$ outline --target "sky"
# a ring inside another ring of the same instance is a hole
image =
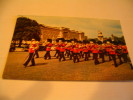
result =
[[[89,38],[97,38],[98,32],[99,31],[101,31],[102,32],[104,37],[109,37],[113,34],[115,36],[119,36],[117,37],[123,36],[122,30],[121,28],[120,21],[118,20],[101,19],[95,18],[85,18],[71,17],[67,17],[51,16],[32,16],[26,15],[22,17],[27,17],[33,20],[35,20],[40,24],[47,25],[45,26],[58,27],[63,27],[70,28],[70,30],[74,30],[78,31],[83,32],[85,33],[85,37],[86,36]]]

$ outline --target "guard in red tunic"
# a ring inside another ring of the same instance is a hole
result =
[[[118,66],[116,62],[116,47],[111,47],[109,51],[110,56],[111,56],[114,63],[114,66],[117,67]]]
[[[65,46],[66,44],[65,49],[66,49],[65,56],[68,57],[70,56],[70,41],[69,40],[65,40]]]
[[[47,58],[50,59],[51,59],[51,55],[50,54],[51,48],[53,44],[52,45],[52,40],[50,39],[47,40],[48,43],[46,45],[46,54],[44,56],[45,61]]]
[[[73,49],[73,62],[76,63],[74,62],[79,62],[79,51],[80,53],[79,48],[78,46],[80,45],[75,45]]]
[[[59,41],[57,38],[56,42],[55,47],[56,45],[56,52],[54,56],[54,57],[58,58],[60,53],[60,49],[59,51],[60,48]]]
[[[65,48],[66,44],[62,42],[64,42],[64,39],[61,39],[62,43],[60,45],[60,50],[59,48],[60,53],[59,57],[59,61],[61,61],[61,60],[63,61],[67,60],[65,58],[64,52],[67,50]],[[62,59],[63,59],[64,60],[62,60]]]
[[[35,57],[35,52],[36,48],[35,39],[32,39],[31,44],[29,46],[29,56],[25,63],[23,64],[26,68],[29,63],[31,60],[31,65],[29,66],[35,66],[34,55]]]
[[[90,44],[86,44],[88,45],[86,46],[88,50],[88,57],[92,57],[90,56],[91,52],[91,48]]]
[[[80,57],[80,58],[84,58],[83,47],[83,43],[82,45],[80,45],[79,49],[80,55],[79,53]]]
[[[102,63],[106,62],[105,61],[105,56],[104,58],[105,54],[105,46],[101,44],[100,46],[99,44],[99,58],[103,59],[102,60]]]
[[[38,53],[39,49],[39,45],[40,45],[39,41],[36,41],[36,48],[35,52],[36,58],[39,58],[39,54]]]
[[[128,60],[128,56],[127,58],[128,52],[126,45],[123,45],[122,48],[123,53],[122,56],[124,60],[124,62],[127,62]]]
[[[74,56],[73,51],[74,46],[75,48],[75,44],[76,40],[72,39],[71,41],[70,50],[70,60],[72,60]]]
[[[92,49],[93,57],[94,59],[94,63],[95,65],[99,64],[98,57],[99,50],[98,45],[95,45]]]
[[[111,46],[110,44],[106,44],[105,48],[106,54],[109,58],[109,61],[111,61],[111,55],[109,54]]]
[[[117,45],[119,46],[116,46],[116,55],[117,55],[119,60],[119,64],[122,64],[123,63],[122,58],[122,56],[123,54],[121,45]]]
[[[83,50],[85,57],[84,61],[85,60],[86,61],[90,60],[88,58],[88,49],[85,45],[83,49]]]

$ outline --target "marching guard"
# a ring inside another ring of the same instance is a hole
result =
[[[88,57],[88,47],[87,49],[86,44],[83,49],[84,55],[85,55],[85,59],[83,60],[88,61],[89,60]]]
[[[123,63],[122,58],[123,53],[122,50],[121,45],[118,45],[116,51],[116,55],[117,55],[119,60],[119,64],[122,64]]]
[[[98,45],[95,45],[92,49],[93,56],[94,62],[95,65],[99,64],[98,56],[99,50]]]
[[[104,45],[100,45],[99,50],[99,58],[103,59],[102,60],[102,63],[106,62],[105,61],[105,56],[104,58],[105,54],[105,50]]]
[[[117,67],[118,66],[116,62],[116,47],[114,46],[112,46],[109,51],[110,56],[111,56],[114,63],[114,66]]]
[[[124,60],[124,62],[128,62],[128,56],[127,58],[128,52],[126,45],[123,45],[122,48],[123,52],[122,56]]]
[[[50,59],[51,59],[51,55],[50,54],[51,48],[53,44],[52,43],[52,39],[47,39],[46,50],[46,54],[44,56],[45,61],[47,58]]]
[[[31,60],[31,65],[29,66],[35,66],[34,55],[35,57],[35,52],[37,48],[35,43],[35,39],[33,39],[32,38],[31,43],[29,46],[29,56],[25,63],[23,64],[26,68],[29,63]]]
[[[39,45],[40,45],[39,41],[36,41],[36,48],[35,52],[36,58],[39,58],[39,54],[38,53],[39,49]]]
[[[79,62],[79,56],[78,58],[79,54],[79,50],[78,45],[75,45],[73,49],[73,62],[76,63],[74,62]]]
[[[60,49],[59,51],[60,48],[59,41],[57,38],[56,42],[55,47],[56,45],[56,51],[54,55],[54,57],[58,58],[60,53]]]
[[[59,61],[61,61],[61,60],[63,61],[67,60],[65,58],[64,52],[66,51],[65,48],[66,44],[62,42],[64,42],[64,39],[61,39],[59,40],[60,46],[59,52],[60,51],[59,57]],[[63,59],[64,60],[62,60],[62,59]]]

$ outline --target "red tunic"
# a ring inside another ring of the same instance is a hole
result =
[[[126,46],[122,46],[123,52],[124,53],[128,53],[127,47]]]
[[[35,47],[38,45],[34,44],[31,44],[29,47],[29,53],[34,53],[35,51]]]
[[[73,48],[73,53],[79,53],[79,48],[75,48],[77,47]]]
[[[86,48],[83,48],[83,52],[88,52],[89,51],[88,48],[84,47]]]
[[[99,50],[98,49],[94,49],[93,48],[92,53],[99,53]]]
[[[35,49],[33,48],[29,48],[29,53],[34,53],[35,51]]]
[[[47,44],[46,51],[50,51],[53,44],[52,43],[48,43],[50,44]]]
[[[65,52],[66,50],[65,46],[67,45],[63,43],[61,44],[60,45],[60,50],[59,48],[60,52]]]
[[[116,53],[114,49],[110,49],[109,52],[109,54],[114,55],[116,55]]]

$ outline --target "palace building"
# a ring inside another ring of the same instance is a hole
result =
[[[70,30],[69,28],[61,27],[52,27],[48,26],[40,25],[41,33],[40,38],[41,36],[41,40],[39,41],[44,42],[48,40],[46,39],[52,39],[54,41],[58,38],[64,38],[65,40],[76,39],[79,41],[83,41],[85,39],[85,35],[84,32],[74,31],[76,30]]]

